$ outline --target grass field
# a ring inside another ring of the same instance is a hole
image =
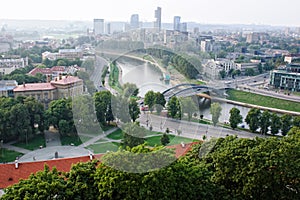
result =
[[[292,111],[300,112],[300,103],[292,102],[293,101],[284,100],[266,96],[256,94],[248,92],[236,90],[228,90],[227,93],[229,95],[228,99],[230,100],[237,101],[245,103],[257,105],[261,106],[274,108]]]
[[[20,157],[24,154],[17,152],[6,149],[2,148],[4,149],[0,149],[0,163],[12,162],[15,161],[16,157]]]
[[[14,144],[13,145],[18,147],[30,150],[35,150],[40,148],[40,146],[46,147],[45,138],[43,134],[39,134],[37,135],[33,138],[29,140],[28,141],[27,145],[26,142],[18,142]]]
[[[180,144],[182,142],[186,143],[190,143],[194,141],[198,141],[198,140],[182,137],[179,136],[169,135],[170,141],[171,142],[167,145],[171,145]],[[152,136],[154,137],[147,138],[146,141],[149,146],[161,145],[161,144],[160,140],[161,136]]]
[[[108,135],[107,134],[107,138],[115,140],[119,140],[123,138],[122,130],[120,129],[117,130]]]
[[[86,148],[92,149],[95,154],[102,153],[106,153],[108,151],[117,151],[119,148],[119,144],[115,143],[107,142],[109,143],[93,144],[91,145]]]

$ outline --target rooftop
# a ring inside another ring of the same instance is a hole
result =
[[[57,88],[50,83],[32,83],[28,84],[18,85],[14,90],[14,92],[18,92],[33,91],[50,90],[56,89]]]
[[[65,77],[61,77],[63,78],[59,80],[59,78],[56,79],[51,81],[50,83],[52,84],[65,85],[66,85],[70,84],[75,83],[83,81],[77,77],[73,76],[63,76]]]
[[[38,73],[44,74],[45,75],[52,74],[52,72],[50,68],[37,68],[39,67],[32,69],[28,74],[32,75],[33,76],[34,76]]]

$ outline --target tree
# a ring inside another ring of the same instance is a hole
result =
[[[294,116],[293,122],[293,126],[300,127],[300,116],[296,116],[295,118]]]
[[[148,105],[150,111],[152,112],[154,108],[156,96],[154,92],[154,91],[151,90],[149,91],[145,94],[144,103],[146,105]]]
[[[19,103],[11,107],[9,117],[10,122],[13,122],[12,130],[17,136],[20,140],[24,141],[28,142],[28,133],[31,133],[30,124],[30,119],[28,111],[25,106],[25,105]]]
[[[196,113],[197,109],[197,107],[195,103],[191,97],[187,97],[183,98],[180,98],[180,100],[182,107],[182,113],[187,113],[188,115],[188,121],[190,121],[193,115],[193,113]]]
[[[168,115],[169,116],[176,119],[181,119],[181,106],[179,101],[177,97],[176,96],[172,96],[167,105]]]
[[[226,77],[226,71],[225,70],[221,70],[219,73],[219,74],[222,80],[223,79]]]
[[[99,122],[104,125],[105,124],[109,121],[111,121],[112,109],[110,109],[111,103],[112,93],[111,95],[110,91],[101,91],[94,94],[95,108],[98,121]]]
[[[274,135],[278,134],[281,127],[282,126],[281,123],[280,117],[278,115],[274,113],[272,113],[271,118],[271,124],[270,126],[271,130],[271,134]]]
[[[255,74],[255,72],[253,68],[247,68],[245,71],[245,75],[248,76],[254,76]]]
[[[216,126],[217,122],[218,124],[219,118],[221,115],[222,108],[221,107],[219,103],[212,103],[210,109],[210,113],[212,116],[212,121],[214,126]]]
[[[270,113],[266,110],[262,113],[262,114],[260,118],[260,130],[261,134],[265,135],[266,134],[267,134],[269,126],[271,125],[270,119],[271,117]]]
[[[123,137],[122,144],[123,142],[123,147],[127,147],[127,146],[131,148],[138,145],[142,144],[145,142],[145,138],[143,137],[147,136],[145,134],[146,130],[142,127],[141,127],[136,123],[128,123],[124,125],[123,132]]]
[[[281,129],[281,133],[284,137],[286,135],[291,128],[292,126],[292,116],[287,114],[285,114],[281,116],[281,122],[282,126]]]
[[[240,114],[240,110],[234,107],[234,109],[233,107],[230,111],[230,116],[229,120],[231,128],[234,129],[238,127],[236,126],[240,123],[242,123],[242,119],[243,119],[242,115]]]
[[[162,109],[165,107],[166,101],[163,94],[159,92],[156,93],[155,101],[155,105],[157,113],[160,114]]]
[[[253,132],[254,132],[259,128],[260,120],[261,113],[259,109],[253,108],[251,108],[247,115],[245,119],[245,122],[249,125],[249,129]]]
[[[126,98],[128,98],[132,96],[136,97],[138,95],[139,91],[139,90],[136,85],[137,84],[129,83],[125,83],[123,86],[123,96]]]
[[[130,97],[129,104],[129,113],[131,118],[134,123],[139,116],[140,112],[140,110],[138,104],[135,99],[131,98]]]
[[[45,165],[44,171],[37,172],[36,174],[32,174],[28,179],[22,180],[18,183],[5,189],[5,195],[2,196],[3,199],[14,199],[17,197],[20,199],[31,199],[35,200],[42,199],[64,199],[68,197],[68,190],[66,186],[66,181],[64,176],[61,176],[61,172],[60,174],[55,167],[51,171],[47,165]]]
[[[34,98],[32,97],[27,97],[23,102],[28,111],[30,119],[30,125],[34,135],[36,131],[36,124],[38,129],[42,134],[45,128],[44,123],[44,117],[45,113],[44,106]]]
[[[165,146],[170,143],[170,139],[168,135],[165,133],[164,132],[160,139],[162,145]]]
[[[67,127],[63,127],[70,131],[72,131],[67,134],[75,134],[76,132],[75,126],[73,118],[72,105],[72,99],[70,98],[66,99],[61,99],[55,100],[50,103],[49,107],[46,111],[46,118],[48,122],[48,125],[52,125],[56,128],[59,129],[59,123],[61,120],[65,120],[69,126]],[[64,123],[63,121],[62,123],[66,125],[65,121]],[[61,127],[62,129],[62,126],[60,126]],[[65,129],[63,132],[64,133]]]

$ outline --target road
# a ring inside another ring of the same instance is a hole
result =
[[[261,135],[247,132],[239,130],[235,131],[235,130],[219,127],[215,127],[211,125],[202,124],[198,123],[172,119],[173,118],[168,118],[151,114],[148,112],[144,112],[146,113],[141,113],[139,120],[140,124],[145,127],[153,127],[153,131],[157,131],[164,132],[168,127],[172,134],[176,134],[177,130],[181,130],[181,136],[194,139],[202,139],[205,134],[207,139],[214,138],[226,137],[228,135],[236,135],[241,138],[245,138],[266,137]],[[147,125],[147,119],[148,121],[148,126]]]
[[[97,55],[96,54],[95,67],[94,71],[90,78],[91,80],[92,81],[93,81],[95,86],[98,91],[102,90],[103,88],[101,78],[102,72],[105,65],[109,66],[108,65],[108,62],[103,58]]]

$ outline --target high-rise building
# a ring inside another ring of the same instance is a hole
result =
[[[109,36],[111,33],[111,23],[107,23],[106,28],[107,26],[106,31],[106,32]]]
[[[187,23],[185,22],[183,23],[181,23],[180,26],[180,31],[183,32],[187,32]]]
[[[99,35],[104,34],[104,19],[94,19],[94,33],[95,35]]]
[[[139,27],[139,15],[137,14],[133,14],[132,16],[131,14],[130,25],[131,29],[138,29]]]
[[[157,27],[160,32],[161,28],[161,7],[157,7],[157,9],[155,11],[155,16],[156,20],[154,26],[156,29]]]
[[[173,30],[176,31],[180,31],[180,21],[181,17],[179,16],[174,16],[173,25]]]

